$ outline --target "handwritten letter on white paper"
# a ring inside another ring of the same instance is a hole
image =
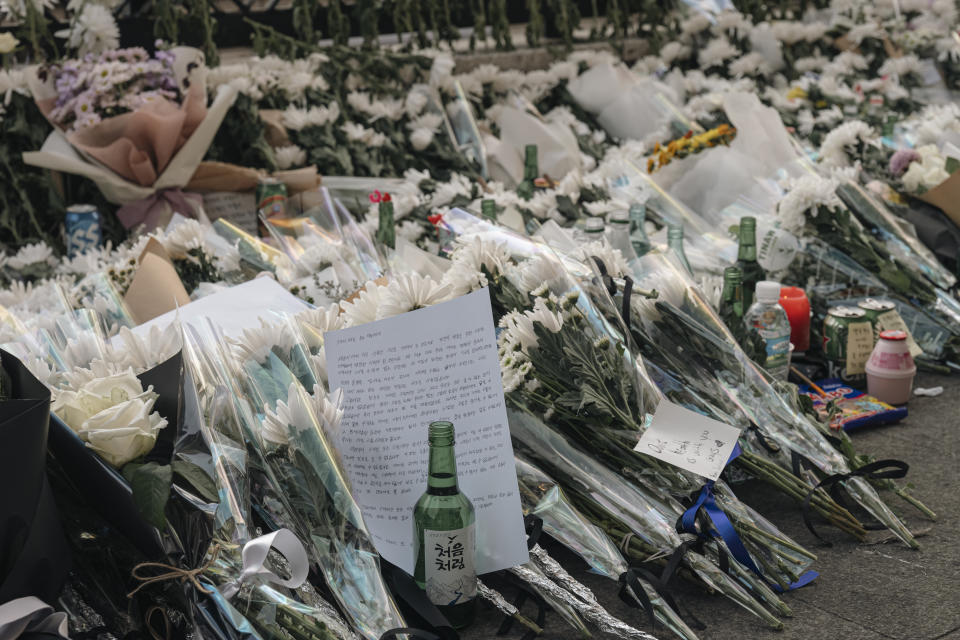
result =
[[[675,404],[663,398],[657,408],[650,426],[643,434],[635,450],[710,479],[717,481],[740,435],[740,429],[725,424]]]
[[[455,426],[457,468],[460,487],[476,508],[477,536],[477,572],[483,574],[528,561],[512,448],[502,389],[491,305],[487,288],[451,301],[391,318],[325,334],[330,389],[342,388],[345,402],[339,445],[353,491],[378,551],[385,559],[411,573],[413,569],[413,507],[426,488],[428,460],[427,426],[434,420],[450,420]]]

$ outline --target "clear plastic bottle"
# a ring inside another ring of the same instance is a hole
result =
[[[632,244],[630,231],[631,223],[629,212],[625,210],[617,210],[609,213],[606,235],[611,246],[621,252],[625,260],[629,261],[637,257]]]
[[[786,312],[779,303],[780,284],[772,281],[762,281],[757,283],[754,302],[747,311],[745,321],[747,328],[755,328],[763,339],[767,356],[765,368],[773,377],[785,380],[788,376],[790,360],[790,343],[791,329]]]
[[[587,243],[596,241],[600,241],[604,238],[606,226],[603,218],[599,217],[589,217],[584,220],[583,229],[576,234],[580,242]]]

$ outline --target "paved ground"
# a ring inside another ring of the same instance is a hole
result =
[[[784,632],[771,631],[751,615],[726,600],[684,589],[683,600],[709,626],[700,633],[701,640],[740,640],[747,638],[790,640],[960,640],[960,410],[960,378],[922,375],[918,386],[944,385],[945,393],[937,398],[914,397],[909,404],[910,416],[899,424],[856,433],[853,438],[859,449],[881,458],[899,458],[911,464],[908,479],[915,484],[914,494],[940,515],[933,523],[894,496],[894,507],[913,531],[927,532],[920,538],[921,550],[915,552],[896,542],[878,543],[883,534],[874,534],[873,544],[858,544],[841,538],[839,533],[824,526],[820,531],[836,543],[831,547],[819,546],[800,521],[796,504],[782,499],[765,487],[749,483],[736,492],[796,540],[820,556],[814,566],[821,576],[811,585],[783,597],[796,616],[785,620]],[[567,567],[578,567],[575,575],[591,588],[614,615],[648,630],[638,610],[628,608],[619,601],[615,582],[584,572],[582,562],[558,548],[549,549]],[[483,608],[476,624],[461,635],[466,640],[493,638],[501,619],[489,608]],[[575,639],[576,633],[554,614],[548,614],[543,640]],[[661,629],[655,634],[663,640],[674,636]],[[508,637],[519,638],[521,634],[516,628]]]

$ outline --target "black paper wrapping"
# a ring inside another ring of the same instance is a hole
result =
[[[122,475],[86,446],[79,436],[56,415],[50,415],[50,451],[81,494],[89,497],[105,520],[124,535],[148,558],[158,558],[164,556],[164,546],[160,533],[141,516],[132,497],[132,490]],[[146,459],[169,464],[180,416],[182,370],[182,359],[179,353],[138,377],[145,388],[152,385],[159,397],[153,409],[168,420],[168,425],[158,433],[157,443]]]
[[[0,363],[11,383],[10,399],[0,402],[0,523],[0,603],[31,594],[49,603],[56,600],[70,565],[69,553],[46,474],[46,459],[51,397],[49,389],[32,375],[17,358],[4,351],[0,351]]]

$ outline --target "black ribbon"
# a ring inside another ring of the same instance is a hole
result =
[[[600,258],[596,256],[591,257],[600,273],[601,279],[608,292],[611,296],[615,296],[617,289],[616,284],[613,279],[609,274],[605,264]]]
[[[772,438],[762,431],[760,427],[755,423],[752,422],[747,429],[748,432],[752,432],[761,446],[770,453],[779,453],[781,449],[780,445]],[[795,469],[794,473],[797,473]]]
[[[821,488],[829,489],[832,498],[843,506],[842,499],[839,492],[839,483],[854,477],[864,477],[868,479],[895,479],[905,477],[909,469],[908,462],[892,459],[886,459],[870,463],[848,473],[834,474],[823,479],[812,489],[808,493],[804,500],[802,508],[802,517],[805,525],[812,534],[826,546],[832,546],[832,543],[824,539],[815,529],[810,518],[811,501],[816,491]],[[864,524],[864,529],[875,530],[885,528],[883,524]],[[795,456],[793,460],[796,474],[799,466],[799,460]]]
[[[547,604],[539,595],[532,591],[520,580],[508,572],[504,572],[503,577],[514,585],[518,590],[518,594],[513,603],[518,612],[529,599],[537,608],[537,613],[533,620],[539,627],[543,628],[546,618]],[[498,636],[503,636],[509,633],[513,626],[514,619],[507,615],[495,634]],[[520,640],[533,640],[538,635],[531,629],[522,636]]]
[[[632,591],[648,614],[651,628],[655,630],[657,625],[653,606],[640,581],[642,577],[659,594],[671,609],[689,620],[692,627],[699,630],[705,629],[706,625],[701,621],[687,608],[681,608],[671,586],[687,552],[702,550],[703,541],[699,539],[684,541],[672,552],[666,564],[659,575],[644,567],[629,567],[627,571],[619,576],[620,590],[618,595],[622,601],[631,606],[636,606],[636,601],[627,589]]]
[[[528,514],[524,519],[525,530],[528,536],[527,545],[529,550],[538,544],[539,539],[543,531],[543,520],[534,514]]]
[[[380,557],[381,570],[388,585],[406,609],[427,626],[430,630],[409,627],[390,629],[381,635],[381,640],[387,640],[405,634],[424,640],[459,640],[459,635],[442,613],[428,598],[425,591],[419,587],[412,576]],[[407,615],[408,619],[412,616]]]
[[[624,277],[623,300],[621,310],[621,316],[626,325],[627,333],[631,331],[631,319],[630,307],[633,285],[633,279],[628,275]],[[596,256],[591,257],[601,275],[601,280],[611,297],[615,296],[618,289],[615,281],[609,274],[605,264],[600,258]]]

